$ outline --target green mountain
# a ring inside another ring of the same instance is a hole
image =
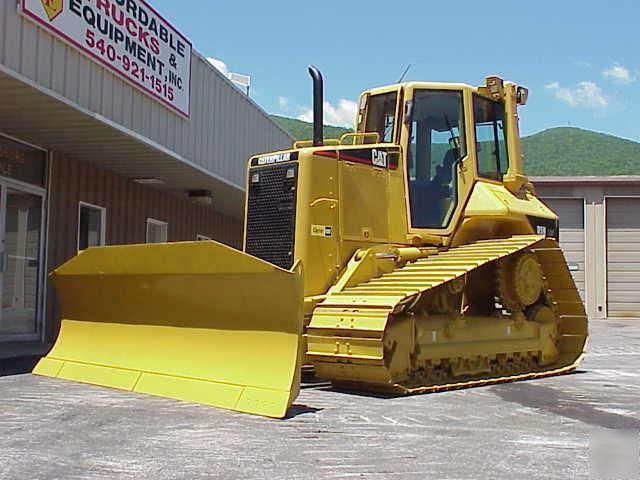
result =
[[[310,140],[313,136],[313,128],[312,123],[276,115],[270,115],[271,118],[283,128],[289,132],[295,140]],[[334,138],[338,139],[345,133],[352,132],[353,129],[324,125],[324,138]]]
[[[525,171],[528,175],[541,176],[571,175],[575,176],[594,175],[640,175],[640,143],[601,133],[570,127],[559,127],[549,129],[523,138],[522,143],[525,156]]]
[[[640,143],[601,133],[572,127],[555,127],[522,138],[522,142],[525,159],[525,171],[527,175],[536,176],[635,175],[640,175]],[[312,124],[307,122],[275,115],[270,116],[297,140],[312,139]],[[324,126],[324,138],[337,138],[352,130],[339,127]]]

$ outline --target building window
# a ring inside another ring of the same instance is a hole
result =
[[[151,218],[147,218],[146,229],[146,243],[163,243],[167,242],[168,236],[168,223],[158,220]]]
[[[208,236],[199,234],[198,233],[196,237],[197,241],[205,241],[212,240],[212,238]]]
[[[105,245],[106,217],[106,208],[81,202],[79,204],[78,244],[78,250],[83,250],[89,247]]]
[[[0,135],[0,175],[45,188],[46,180],[46,151],[26,145],[22,144]]]

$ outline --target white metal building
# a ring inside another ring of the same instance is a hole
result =
[[[195,50],[187,38],[143,0],[107,0],[99,2],[56,0],[1,0],[0,5],[0,300],[0,357],[43,351],[56,335],[58,325],[53,294],[45,278],[49,272],[87,246],[213,238],[237,247],[241,241],[246,159],[254,154],[291,146],[292,139],[267,114]]]
[[[587,312],[591,318],[622,317],[640,317],[640,176],[611,176],[595,177],[586,176],[582,177],[532,177],[538,195],[560,216],[560,242],[577,285],[586,304]]]

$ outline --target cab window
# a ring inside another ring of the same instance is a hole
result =
[[[507,171],[509,163],[506,142],[504,115],[504,104],[485,98],[474,94],[475,137],[479,176],[486,178],[501,181],[503,176]]]
[[[411,113],[410,134],[407,168],[411,222],[413,228],[445,228],[448,224],[457,204],[457,189],[456,180],[458,163],[466,156],[462,92],[456,91],[416,90],[414,94]]]
[[[390,93],[375,95],[371,96],[368,101],[366,122],[365,129],[366,132],[376,132],[379,134],[380,142],[389,143],[393,142],[395,131],[396,110],[397,102],[397,92],[390,92]],[[368,142],[373,143],[373,140],[368,140]]]

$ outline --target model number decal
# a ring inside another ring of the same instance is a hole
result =
[[[290,152],[286,152],[284,153],[274,154],[261,157],[258,157],[257,162],[258,165],[263,165],[277,163],[290,161]]]
[[[328,237],[332,237],[332,226],[324,225],[311,225],[311,236],[330,238]]]
[[[269,165],[298,160],[298,154],[297,150],[292,152],[281,152],[251,157],[251,166],[262,166]]]

